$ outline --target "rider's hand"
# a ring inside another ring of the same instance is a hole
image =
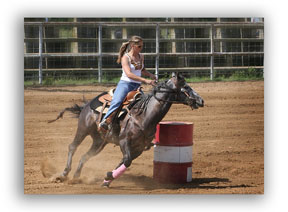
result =
[[[157,80],[157,77],[153,74],[151,74],[151,79],[156,80]]]
[[[145,84],[147,84],[151,85],[156,86],[156,84],[155,80],[153,80],[145,79]]]
[[[155,86],[157,85],[157,84],[156,80],[152,80],[152,84],[150,85]]]

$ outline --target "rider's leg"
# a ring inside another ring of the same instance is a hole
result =
[[[107,131],[108,130],[108,126],[111,122],[113,118],[113,114],[122,103],[125,98],[129,92],[138,88],[140,84],[127,82],[120,80],[118,84],[112,98],[111,104],[108,111],[99,125],[99,130]]]
[[[111,122],[114,114],[115,114],[116,111],[122,103],[124,99],[129,91],[129,87],[128,87],[127,83],[120,81],[117,86],[113,95],[112,101],[108,111],[99,125],[99,130],[102,131],[106,131],[108,130],[108,126]]]

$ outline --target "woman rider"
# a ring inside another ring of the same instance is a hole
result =
[[[120,106],[127,95],[130,91],[137,90],[142,82],[143,83],[151,85],[155,85],[155,81],[156,79],[155,75],[147,71],[144,67],[144,56],[140,53],[143,47],[143,39],[138,36],[132,36],[128,42],[122,44],[120,48],[119,54],[118,56],[117,63],[122,65],[122,76],[120,80],[117,85],[115,92],[114,92],[112,101],[108,111],[99,125],[98,129],[100,133],[104,133],[108,131],[108,126],[111,122],[114,114],[113,112],[116,112],[116,109]],[[142,77],[142,75],[150,77],[153,80],[146,79]],[[129,52],[125,53],[128,48]]]

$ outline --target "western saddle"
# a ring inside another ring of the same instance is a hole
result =
[[[120,107],[122,108],[118,108],[115,112],[121,110],[118,115],[118,117],[122,115],[124,113],[122,110],[122,109],[126,109],[128,112],[131,107],[130,105],[134,105],[133,102],[137,102],[135,101],[141,98],[139,97],[143,94],[142,87],[140,87],[136,90],[132,91],[128,93]],[[98,101],[102,103],[103,104],[102,106],[95,109],[98,112],[100,112],[97,122],[98,123],[100,123],[102,119],[103,113],[107,113],[108,109],[108,107],[106,107],[111,105],[111,103],[115,89],[116,88],[112,89],[107,93],[99,97]]]
[[[129,92],[125,98],[122,104],[122,106],[124,106],[128,105],[133,102],[142,94],[141,86],[139,89]],[[112,89],[106,94],[100,97],[99,96],[99,101],[103,103],[103,104],[107,103],[108,107],[110,105],[112,100],[115,89],[116,88]]]

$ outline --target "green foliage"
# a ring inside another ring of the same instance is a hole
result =
[[[263,80],[263,70],[257,70],[253,68],[249,68],[248,70],[236,70],[233,74],[227,75],[222,75],[218,74],[218,75],[214,77],[213,81],[236,81],[259,80]],[[52,76],[46,76],[43,81],[43,85],[47,86],[56,85],[82,85],[97,84],[98,82],[98,78],[94,76],[90,78],[77,77],[73,76],[63,76],[57,79],[56,79]],[[186,81],[190,83],[199,82],[210,82],[210,76],[206,76],[202,77],[194,77],[186,78]],[[117,84],[121,78],[116,76],[112,77],[108,75],[106,76],[104,75],[102,79],[102,83],[106,83]],[[32,81],[24,81],[24,86],[35,86],[39,85],[38,81],[34,80],[30,80]],[[170,78],[170,74],[161,79],[160,77],[160,81],[163,81],[169,78]]]
[[[67,38],[72,37],[73,33],[73,31],[71,27],[61,27],[59,30],[59,37],[62,38]]]
[[[258,70],[254,68],[250,68],[247,70],[240,70],[234,71],[236,72],[229,77],[232,80],[248,80],[263,79],[263,72],[262,70]]]
[[[210,78],[211,77],[193,77],[191,78],[186,78],[186,82],[190,83],[199,82],[204,82],[211,81]]]
[[[46,77],[43,81],[42,85],[47,86],[68,85],[82,85],[97,84],[98,82],[98,78],[84,79],[77,78],[73,77],[74,78],[64,77],[59,79],[55,79],[52,77]],[[102,79],[102,83],[108,83],[117,84],[120,79],[120,77],[117,77],[113,78],[108,78],[110,79],[104,78]],[[24,86],[38,86],[40,82],[33,80],[30,81],[24,81]]]
[[[43,85],[53,85],[54,84],[54,80],[53,77],[46,77],[43,82]]]

